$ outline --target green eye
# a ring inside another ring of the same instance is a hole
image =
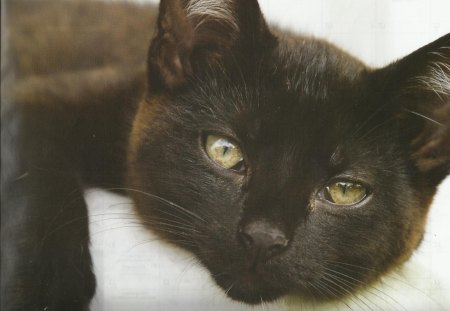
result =
[[[221,166],[227,169],[241,170],[243,167],[243,156],[241,151],[238,146],[229,139],[225,137],[214,135],[207,135],[205,145],[206,152],[210,158],[212,160]]]
[[[329,202],[340,205],[352,205],[357,203],[363,200],[367,195],[367,189],[362,185],[358,183],[348,182],[344,182],[336,182],[326,187],[325,192],[325,197]]]

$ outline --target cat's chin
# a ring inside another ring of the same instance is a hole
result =
[[[254,305],[264,302],[270,302],[275,300],[286,294],[283,290],[276,286],[270,285],[254,275],[249,274],[245,274],[235,278],[223,275],[222,277],[216,279],[217,284],[223,289],[228,297],[234,300]]]
[[[219,285],[228,297],[234,300],[248,304],[253,305],[274,301],[287,296],[291,296],[306,302],[326,302],[335,301],[349,294],[349,289],[341,288],[343,290],[339,292],[339,288],[334,288],[334,291],[327,295],[327,292],[320,291],[310,285],[313,280],[305,276],[309,280],[303,280],[298,278],[294,281],[284,277],[282,281],[278,279],[279,274],[261,273],[242,270],[234,274],[219,274],[214,278],[215,282]]]

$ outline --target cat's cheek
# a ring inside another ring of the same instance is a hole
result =
[[[308,226],[303,231],[297,232],[297,237],[307,239],[307,244],[304,248],[314,250],[320,248],[316,258],[326,264],[327,261],[338,261],[346,263],[363,263],[369,267],[373,267],[375,264],[373,258],[380,258],[384,256],[383,250],[390,241],[385,241],[379,238],[381,232],[390,231],[386,224],[386,220],[377,213],[375,202],[367,202],[366,206],[355,207],[348,209],[344,207],[330,206],[329,203],[318,201],[315,206],[314,211],[309,214],[307,222]]]

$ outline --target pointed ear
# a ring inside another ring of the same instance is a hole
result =
[[[387,96],[388,100],[393,101],[392,107],[398,117],[400,129],[404,138],[413,161],[419,172],[425,175],[438,183],[450,173],[450,33],[416,51],[402,59],[376,72],[378,83],[381,83],[383,96]]]
[[[250,47],[264,42],[264,38],[272,38],[260,11],[257,0],[161,0],[156,31],[149,50],[148,61],[149,87],[152,92],[174,90],[186,84],[189,78],[197,74],[203,68],[212,66],[223,60],[226,56],[236,52],[239,48]]]

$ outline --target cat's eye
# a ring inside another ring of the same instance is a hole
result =
[[[367,196],[368,192],[366,188],[362,185],[360,183],[344,181],[340,181],[332,183],[325,188],[325,199],[334,204],[341,205],[352,205],[360,202]]]
[[[237,144],[227,137],[215,135],[207,135],[205,142],[205,149],[208,156],[212,160],[224,168],[239,171],[243,170],[244,168],[243,154]]]

